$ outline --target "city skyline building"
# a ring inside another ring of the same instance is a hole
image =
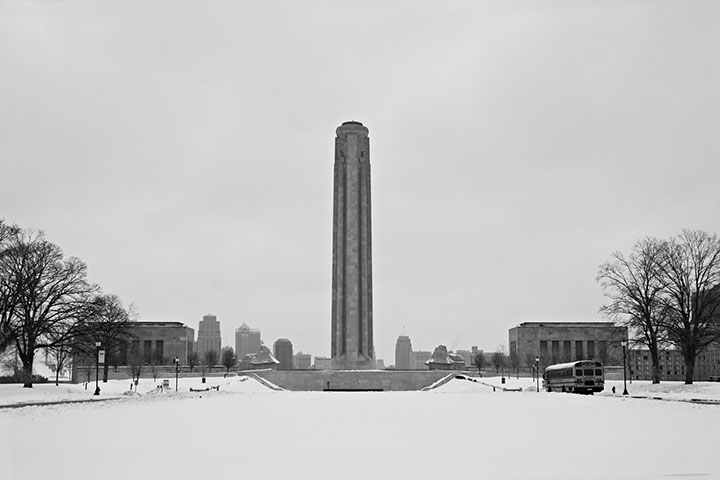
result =
[[[314,361],[313,368],[320,370],[328,370],[332,368],[332,359],[329,357],[321,357],[315,356]]]
[[[277,367],[278,370],[293,370],[293,349],[292,342],[288,339],[282,338],[275,341],[273,345],[273,356],[277,359],[279,363]]]
[[[368,129],[359,122],[349,121],[336,128],[334,170],[333,214],[332,279],[331,336],[331,355],[334,369],[374,369],[372,298],[371,209],[370,169]]]
[[[220,356],[222,342],[221,337],[220,324],[215,315],[209,314],[203,316],[203,318],[199,323],[197,338],[196,349],[198,356],[201,360],[204,358],[205,352],[212,350],[216,351]]]
[[[395,369],[405,370],[410,369],[410,364],[412,349],[411,339],[408,336],[402,335],[396,339],[395,356]]]
[[[262,344],[261,334],[261,330],[250,328],[245,322],[235,330],[235,354],[239,359],[245,355],[253,355],[259,352]]]
[[[306,370],[311,368],[312,362],[312,358],[311,354],[300,351],[294,355],[293,360],[293,365],[294,369],[299,370]]]

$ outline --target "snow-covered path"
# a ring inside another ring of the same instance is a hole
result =
[[[334,393],[312,392],[210,392],[202,394],[161,394],[126,398],[112,402],[34,407],[0,411],[0,480],[168,478],[196,479],[217,478],[415,478],[593,478],[665,478],[677,475],[701,475],[705,478],[720,478],[720,464],[717,457],[717,429],[720,424],[720,407],[676,402],[662,402],[600,395],[588,396],[526,392],[493,392],[489,387],[468,392],[466,383],[454,381],[442,390],[431,392]]]

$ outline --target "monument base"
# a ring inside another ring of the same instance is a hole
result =
[[[375,370],[296,370],[278,371],[267,370],[247,372],[251,375],[256,375],[281,388],[292,391],[401,391],[417,391],[430,386],[441,380],[455,375],[460,372],[419,370],[409,371]]]
[[[375,363],[374,359],[360,356],[358,358],[334,357],[331,361],[331,366],[332,370],[375,370]]]

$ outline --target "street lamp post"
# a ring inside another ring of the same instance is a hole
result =
[[[539,394],[539,357],[536,357],[535,360],[536,381],[536,390]]]
[[[175,362],[176,372],[176,393],[178,390],[178,382],[179,364],[179,358],[177,357],[175,357],[174,362]]]
[[[99,357],[101,342],[97,341],[95,342],[96,350],[96,388],[94,394],[95,395],[99,395],[100,393],[99,382],[98,383],[99,377]]]
[[[626,348],[627,342],[623,341],[621,343],[623,350],[623,374],[624,388],[623,395],[628,395],[626,377]]]

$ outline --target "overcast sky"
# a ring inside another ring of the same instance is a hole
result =
[[[0,219],[46,232],[47,238],[88,264],[90,279],[138,308],[142,320],[179,320],[194,328],[209,311],[222,323],[223,344],[234,345],[234,330],[243,322],[260,330],[267,346],[282,336],[291,339],[295,349],[321,356],[330,354],[332,190],[335,127],[347,120],[359,120],[370,129],[372,176],[374,331],[377,356],[394,365],[395,338],[409,334],[416,349],[479,347],[491,351],[507,343],[507,329],[525,321],[597,321],[604,298],[595,278],[599,266],[615,250],[626,251],[643,236],[669,237],[688,227],[720,234],[720,1],[399,1],[395,2],[281,1],[142,1],[0,2]]]

